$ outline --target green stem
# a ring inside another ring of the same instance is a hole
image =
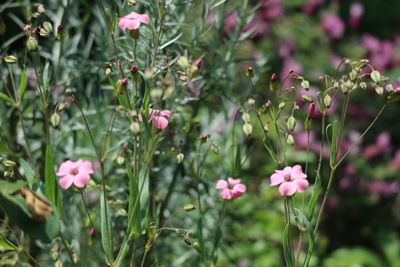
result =
[[[76,267],[76,263],[75,265],[73,254],[70,246],[64,237],[61,231],[59,233],[63,244],[64,244],[65,249],[66,249],[69,256],[71,262],[71,266],[74,267]]]

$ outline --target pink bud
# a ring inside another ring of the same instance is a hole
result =
[[[96,235],[95,228],[91,228],[90,232],[90,236],[93,237],[97,236]]]
[[[202,59],[198,59],[195,61],[195,65],[200,69],[202,64]]]
[[[60,31],[63,30],[63,26],[60,24],[59,24],[57,29]]]
[[[133,65],[130,70],[132,74],[133,73],[136,73],[138,70],[136,65]]]
[[[309,119],[312,119],[314,117],[315,109],[315,103],[311,103],[309,107],[308,116]]]

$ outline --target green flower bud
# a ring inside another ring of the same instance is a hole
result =
[[[304,129],[308,131],[310,131],[314,129],[314,123],[312,119],[306,118],[304,125]]]
[[[254,78],[254,71],[252,67],[248,67],[248,69],[246,71],[246,76],[250,78],[250,79],[253,78]]]
[[[4,162],[4,164],[7,168],[8,167],[12,168],[16,166],[16,163],[12,161],[8,160]]]
[[[292,115],[287,121],[287,125],[289,130],[292,131],[293,131],[296,125],[296,121],[294,117]]]
[[[331,106],[332,102],[332,98],[328,95],[326,95],[323,101],[324,101],[324,104],[328,110]]]
[[[197,208],[195,205],[189,204],[185,204],[183,209],[187,212],[189,212]]]
[[[37,40],[33,37],[29,37],[28,41],[27,42],[27,47],[30,52],[34,52],[38,51],[38,44]]]
[[[280,104],[279,102],[278,108],[282,110],[285,106],[287,104],[285,102],[281,102]]]
[[[305,80],[304,79],[301,83],[301,85],[307,92],[309,89],[309,82]]]
[[[387,84],[386,87],[386,91],[390,94],[394,92],[394,89],[392,84]]]
[[[242,118],[245,123],[249,123],[250,121],[250,115],[246,112],[244,112],[242,116]]]
[[[57,113],[55,113],[51,116],[50,121],[51,123],[54,128],[58,128],[59,127],[60,119],[60,115]]]
[[[178,164],[181,164],[183,162],[184,158],[184,154],[183,153],[179,153],[177,156],[177,160]]]
[[[121,165],[125,162],[125,158],[121,156],[118,156],[116,161],[117,161],[118,164]]]
[[[46,21],[46,22],[43,23],[43,28],[50,34],[54,33],[53,32],[53,27],[51,23]]]
[[[243,130],[246,136],[250,136],[252,132],[253,128],[253,126],[249,123],[245,123],[243,126]]]
[[[295,143],[295,141],[293,135],[289,134],[287,136],[286,142],[287,140],[287,144],[292,145],[296,144]]]
[[[276,74],[275,73],[271,75],[270,82],[269,87],[271,91],[276,91],[280,89],[280,87],[278,79]]]
[[[302,100],[306,102],[313,103],[313,100],[310,96],[306,95],[302,95]]]
[[[196,241],[193,245],[193,246],[196,250],[198,253],[202,253],[200,244],[197,242]]]
[[[43,4],[39,4],[37,8],[39,9],[37,9],[40,14],[45,14],[45,9]]]
[[[383,87],[379,86],[376,86],[375,89],[376,93],[380,96],[382,96],[382,95],[384,91]]]
[[[117,92],[120,94],[124,94],[127,90],[127,86],[128,80],[129,79],[125,78],[121,80],[119,80],[116,82]]]
[[[139,29],[133,29],[131,30],[130,31],[130,35],[132,38],[136,40],[139,39],[140,35],[140,33]]]
[[[56,39],[57,38],[58,40],[62,40],[65,39],[67,35],[63,28],[64,27],[60,24],[57,28],[58,30]]]
[[[141,132],[140,125],[138,122],[132,122],[130,126],[130,130],[135,134],[137,134]]]
[[[382,82],[381,81],[381,77],[379,72],[375,70],[373,71],[372,71],[370,75],[372,80],[376,83]]]
[[[5,58],[5,62],[9,64],[13,64],[18,62],[18,59],[15,57],[11,55],[10,56],[6,56]]]
[[[249,98],[248,100],[248,104],[252,106],[255,104],[255,100],[253,98]]]

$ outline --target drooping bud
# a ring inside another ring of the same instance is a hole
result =
[[[250,79],[253,78],[254,78],[254,71],[252,67],[248,67],[248,69],[246,71],[246,76],[250,78]]]
[[[122,94],[126,92],[127,90],[127,86],[128,80],[129,79],[125,78],[121,80],[119,80],[116,82],[117,92],[120,94]]]
[[[296,121],[294,117],[292,115],[287,121],[287,125],[289,130],[292,131],[293,131],[296,125]]]
[[[306,95],[302,95],[302,100],[306,102],[313,103],[313,100],[310,96]]]
[[[187,212],[189,212],[197,208],[195,205],[189,204],[185,204],[183,209]]]
[[[255,104],[255,100],[253,98],[249,98],[248,100],[248,104],[251,106],[253,106]]]
[[[51,116],[50,121],[51,123],[54,128],[58,128],[59,127],[60,119],[60,115],[57,113],[55,113]]]
[[[183,153],[179,153],[177,156],[177,160],[178,164],[181,164],[183,162],[184,158],[184,154]]]
[[[58,40],[62,40],[66,38],[67,35],[65,31],[64,30],[63,26],[60,23],[57,28],[58,32],[57,30],[57,37],[56,37]]]
[[[127,3],[129,5],[136,6],[136,4],[137,4],[135,0],[128,0]]]
[[[287,141],[286,139],[287,144],[292,145],[296,144],[295,143],[295,141],[293,135],[289,134],[287,136]]]
[[[31,37],[30,36],[27,42],[27,47],[30,52],[34,52],[38,51],[38,43],[36,39],[37,38]]]
[[[130,130],[135,134],[137,134],[141,132],[140,125],[138,122],[132,122],[130,125]]]
[[[13,64],[18,62],[18,59],[15,57],[11,55],[10,56],[6,56],[5,58],[5,62],[9,64]]]
[[[196,250],[198,253],[202,253],[200,244],[197,242],[196,241],[193,245],[193,246]]]
[[[4,35],[6,31],[6,26],[1,16],[0,17],[0,35]]]
[[[125,162],[125,158],[121,156],[118,156],[116,160],[119,165],[121,165]]]
[[[278,108],[282,110],[285,106],[287,104],[285,102],[281,102],[280,104],[279,102]]]
[[[244,132],[246,136],[250,136],[252,134],[253,126],[249,123],[245,123],[243,126],[243,132]]]
[[[370,75],[372,80],[376,83],[382,82],[381,81],[381,77],[379,72],[375,70],[373,71],[372,71]]]
[[[332,102],[332,97],[331,99],[330,95],[326,95],[323,101],[324,101],[324,104],[328,110],[331,106]]]
[[[307,92],[309,89],[309,82],[307,80],[303,80],[301,83],[301,85]]]
[[[106,68],[105,72],[106,76],[110,77],[111,76],[111,72],[112,72],[111,68]]]
[[[242,118],[245,123],[249,123],[250,121],[250,115],[246,112],[244,112],[242,116]]]
[[[53,32],[53,27],[51,23],[46,21],[46,22],[43,23],[43,27],[46,31],[47,32],[50,34],[54,33]]]
[[[390,94],[392,94],[394,91],[393,85],[391,84],[387,84],[386,87],[386,91]]]
[[[139,39],[140,35],[140,33],[139,29],[133,29],[131,30],[130,31],[130,35],[132,38],[136,40]]]
[[[37,9],[40,14],[45,14],[45,9],[43,4],[39,4],[37,8]]]
[[[276,74],[274,73],[273,73],[270,79],[270,82],[269,87],[271,91],[276,91],[280,89],[279,82]]]
[[[376,93],[380,96],[382,96],[382,95],[384,91],[383,87],[379,86],[376,86],[375,89]]]

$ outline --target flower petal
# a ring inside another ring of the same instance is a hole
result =
[[[172,112],[168,110],[162,110],[161,112],[160,110],[160,115],[170,117],[168,118],[172,118]]]
[[[231,188],[236,185],[240,183],[241,181],[241,179],[234,179],[230,177],[228,177],[228,181],[230,186],[231,186]]]
[[[149,19],[150,19],[148,15],[146,14],[142,14],[144,15],[139,15],[138,20],[143,23],[147,24],[149,23]]]
[[[232,192],[233,190],[233,198],[236,199],[239,197],[243,196],[243,195],[246,191],[246,186],[242,184],[238,184],[234,186]]]
[[[303,179],[307,178],[307,175],[306,174],[302,172],[302,168],[301,165],[297,165],[293,166],[291,173],[291,176],[290,176],[292,180],[297,179]]]
[[[83,188],[84,187],[89,183],[90,179],[90,175],[86,173],[79,173],[79,174],[75,176],[74,183],[75,186],[79,188]]]
[[[93,164],[89,161],[83,161],[79,168],[79,173],[83,173],[90,174],[94,173],[92,165]]]
[[[157,128],[162,129],[166,128],[169,122],[168,121],[166,118],[159,116],[155,117],[154,118],[152,121],[152,122]]]
[[[74,180],[74,176],[72,175],[67,175],[63,176],[59,181],[59,184],[62,188],[67,189],[73,184]]]
[[[270,186],[275,186],[280,184],[285,181],[284,177],[283,175],[278,173],[275,173],[271,175],[270,180]]]
[[[302,193],[306,190],[309,185],[309,184],[308,180],[304,179],[296,179],[292,181],[292,184],[294,184],[296,188],[297,191],[301,193]]]
[[[119,20],[120,20],[118,24],[119,27],[123,30],[125,30],[128,26],[129,20],[124,18],[120,18]]]
[[[73,164],[73,162],[69,160],[68,160],[64,162],[60,165],[59,170],[56,174],[58,176],[63,176],[69,174]]]
[[[283,196],[292,196],[296,191],[296,185],[292,182],[284,182],[280,185],[279,190],[280,194]]]
[[[224,180],[220,180],[217,182],[216,189],[223,189],[228,187],[228,183]]]
[[[232,191],[230,189],[226,188],[220,193],[220,194],[222,198],[227,199],[231,199],[232,197]]]

